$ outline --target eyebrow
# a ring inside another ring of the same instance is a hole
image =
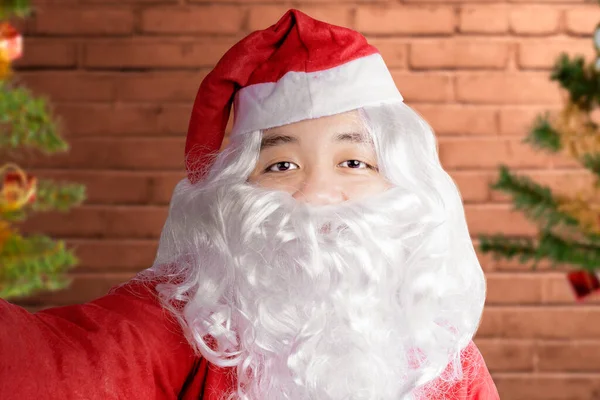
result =
[[[260,149],[261,151],[265,149],[289,143],[297,144],[299,141],[296,137],[288,135],[282,134],[278,134],[268,137],[262,139]],[[361,144],[373,144],[373,140],[365,134],[360,132],[346,132],[337,134],[334,138],[334,141],[339,142],[347,142]]]

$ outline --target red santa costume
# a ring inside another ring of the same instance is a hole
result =
[[[186,145],[187,177],[176,186],[153,267],[91,303],[50,309],[33,314],[0,300],[0,399],[245,399],[279,400],[496,399],[500,398],[478,349],[471,340],[479,324],[485,296],[485,281],[468,233],[460,196],[453,182],[439,164],[433,133],[425,122],[404,103],[380,54],[359,33],[318,21],[292,9],[274,26],[251,34],[229,50],[202,83],[194,105]],[[321,117],[357,110],[376,148],[380,171],[395,187],[365,200],[318,207],[301,204],[285,193],[252,186],[246,180],[256,164],[264,129]],[[236,112],[229,146],[218,155],[232,104]]]

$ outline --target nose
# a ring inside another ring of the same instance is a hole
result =
[[[321,171],[306,172],[302,181],[301,181],[298,189],[293,195],[294,198],[305,203],[316,205],[324,205],[340,203],[349,200],[344,191],[343,185],[336,178],[333,173],[325,173]]]

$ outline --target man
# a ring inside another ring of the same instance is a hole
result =
[[[154,398],[206,399],[499,399],[480,352],[471,341],[480,321],[485,295],[485,281],[469,237],[458,189],[439,164],[433,134],[424,121],[404,103],[379,53],[359,33],[320,22],[292,9],[273,27],[252,34],[230,49],[201,85],[193,109],[186,145],[187,177],[176,186],[154,265],[108,295],[88,304],[47,310],[33,315],[6,303],[0,303],[1,398],[145,399]],[[232,102],[236,109],[229,147],[215,156],[221,145]]]

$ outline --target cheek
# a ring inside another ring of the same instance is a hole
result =
[[[259,175],[258,177],[249,179],[249,182],[262,188],[267,189],[280,191],[284,191],[289,193],[293,193],[297,190],[293,179],[283,179],[270,175]]]
[[[393,186],[383,178],[378,178],[374,179],[365,180],[360,182],[356,182],[350,186],[346,188],[345,192],[349,199],[359,199],[382,193],[391,188]]]

